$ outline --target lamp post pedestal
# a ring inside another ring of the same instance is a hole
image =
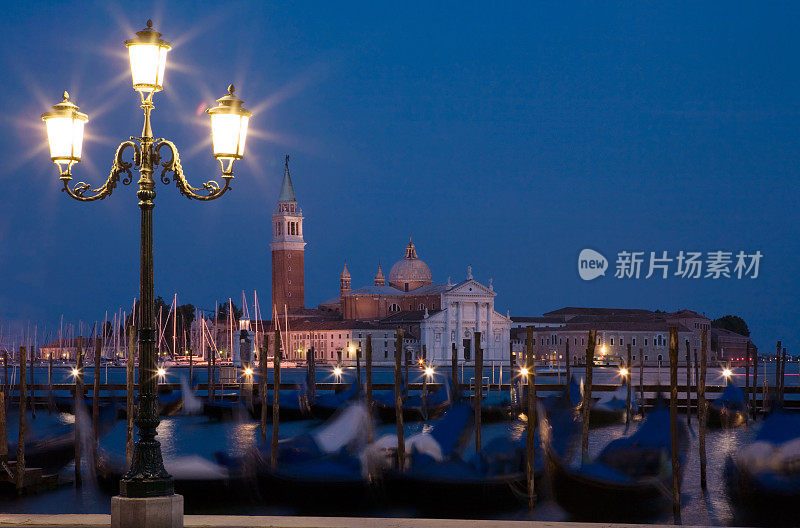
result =
[[[182,495],[174,494],[169,496],[142,498],[134,498],[115,496],[111,498],[111,528],[183,528],[184,500]]]

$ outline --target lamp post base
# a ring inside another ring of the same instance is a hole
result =
[[[117,528],[183,528],[184,499],[182,495],[174,494],[169,496],[145,498],[132,498],[117,496],[111,497],[111,528]]]

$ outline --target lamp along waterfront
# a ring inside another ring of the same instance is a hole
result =
[[[220,163],[224,185],[212,180],[195,187],[188,182],[184,174],[177,148],[173,142],[153,135],[150,118],[155,94],[163,89],[167,55],[171,47],[152,26],[152,22],[148,20],[146,28],[136,33],[136,37],[125,42],[129,53],[133,89],[140,94],[140,106],[144,113],[144,123],[141,135],[122,142],[116,150],[109,177],[104,184],[96,188],[82,181],[71,186],[73,165],[81,161],[84,129],[89,117],[71,101],[68,93],[64,92],[62,100],[42,116],[46,126],[51,158],[58,168],[64,191],[71,197],[82,202],[101,200],[111,195],[119,182],[129,186],[133,181],[132,168],[139,171],[137,195],[141,212],[140,296],[138,341],[139,345],[139,377],[140,391],[135,422],[139,432],[130,469],[121,479],[120,496],[130,498],[168,497],[173,495],[173,480],[164,468],[160,445],[155,439],[157,426],[159,422],[157,408],[157,375],[164,371],[156,368],[154,316],[153,211],[156,194],[154,172],[159,169],[161,183],[170,184],[170,173],[180,193],[190,199],[208,201],[218,199],[230,189],[233,162],[243,157],[249,121],[251,114],[235,94],[233,85],[229,85],[227,94],[217,100],[218,106],[207,110],[210,120],[214,156]],[[128,150],[132,156],[131,162],[123,158]]]

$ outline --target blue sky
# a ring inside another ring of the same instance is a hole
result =
[[[189,202],[170,185],[156,188],[156,293],[203,307],[256,289],[263,301],[270,296],[270,217],[281,181],[284,155],[289,152],[296,194],[305,214],[307,306],[335,296],[343,260],[347,260],[354,286],[370,284],[379,260],[388,271],[411,235],[437,281],[463,279],[468,264],[481,282],[493,278],[499,312],[530,316],[569,305],[699,310],[712,317],[732,313],[745,317],[762,352],[781,339],[794,350],[798,293],[798,165],[800,5],[781,2],[564,3],[372,2],[168,2],[55,4],[33,1],[9,7],[0,24],[7,42],[2,51],[6,133],[2,142],[4,203],[0,211],[0,324],[33,321],[54,327],[62,313],[68,320],[94,320],[119,307],[129,307],[138,289],[138,211],[133,187],[121,187],[107,201],[79,204],[60,192],[56,170],[49,161],[40,117],[66,88],[90,118],[83,161],[75,170],[76,179],[100,183],[107,175],[115,145],[142,129],[123,44],[149,18],[172,43],[164,92],[155,96],[154,133],[177,142],[190,181],[205,181],[219,174],[210,150],[207,118],[202,113],[232,81],[254,115],[246,160],[237,163],[233,192],[215,203]],[[760,274],[756,280],[614,279],[611,274],[586,283],[577,276],[577,253],[588,246],[614,260],[618,251],[762,251]]]

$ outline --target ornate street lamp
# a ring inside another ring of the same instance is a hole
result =
[[[218,106],[208,111],[211,120],[214,156],[221,162],[224,187],[212,179],[198,187],[190,185],[184,175],[177,149],[171,141],[153,136],[150,121],[154,94],[163,89],[167,53],[171,47],[152,27],[152,21],[147,21],[147,27],[125,43],[129,51],[133,87],[140,95],[144,117],[143,134],[121,143],[117,149],[108,179],[102,186],[95,188],[81,181],[70,187],[72,165],[81,161],[84,125],[88,120],[64,91],[63,100],[42,116],[46,126],[52,160],[58,167],[65,192],[74,199],[85,202],[101,200],[111,195],[123,174],[122,185],[133,183],[132,167],[139,171],[137,195],[141,212],[140,311],[138,339],[140,354],[139,376],[140,392],[135,423],[140,434],[135,444],[131,469],[122,477],[119,493],[124,497],[135,498],[168,496],[173,494],[173,480],[164,468],[160,445],[155,439],[158,422],[157,399],[158,374],[155,347],[152,213],[156,194],[154,172],[160,168],[160,180],[165,184],[171,183],[170,172],[180,193],[188,198],[205,201],[217,199],[230,189],[233,162],[243,157],[248,123],[251,113],[244,108],[241,100],[234,95],[234,86],[229,86],[227,94],[218,100]],[[125,162],[123,155],[130,148],[133,160]],[[168,158],[162,158],[161,149],[168,151]]]

